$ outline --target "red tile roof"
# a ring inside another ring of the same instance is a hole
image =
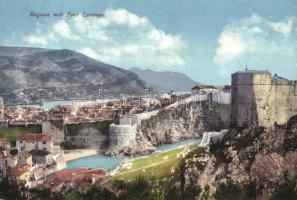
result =
[[[25,158],[30,158],[28,157],[33,156],[27,151],[21,151],[20,154]]]
[[[14,177],[19,176],[29,171],[26,166],[18,165],[17,166],[12,168],[13,167],[8,167],[7,172],[7,176],[11,176]]]
[[[22,141],[31,142],[38,141],[45,142],[49,142],[53,140],[53,135],[49,134],[45,133],[47,134],[29,134],[23,135],[18,138],[17,137],[17,141]]]
[[[93,183],[100,179],[104,178],[106,174],[106,171],[103,169],[96,169],[94,170],[90,170],[83,172],[77,173],[79,174],[74,174],[72,179],[73,183],[83,191],[86,191],[92,188]]]
[[[89,190],[92,186],[92,180],[96,181],[100,179],[105,177],[106,173],[105,169],[101,169],[89,170],[85,168],[78,168],[80,169],[68,170],[60,172],[56,172],[51,180],[49,180],[48,185],[52,190],[56,191],[57,187],[63,184],[67,183],[72,182],[78,187],[82,190],[85,191]]]
[[[64,183],[69,182],[71,181],[72,175],[78,173],[83,172],[88,170],[85,168],[78,168],[80,169],[67,170],[54,173],[53,176],[48,183],[51,188],[54,187],[56,187]]]

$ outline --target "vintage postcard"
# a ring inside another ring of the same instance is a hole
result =
[[[21,0],[0,0],[0,199],[45,199],[163,200],[257,200],[297,200],[297,0]]]

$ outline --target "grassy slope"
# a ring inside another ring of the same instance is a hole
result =
[[[131,162],[132,164],[130,169],[126,167],[121,170],[118,175],[116,175],[109,180],[108,183],[109,183],[117,179],[122,179],[128,181],[133,180],[140,176],[143,176],[148,178],[155,177],[159,178],[162,177],[171,172],[172,169],[176,169],[179,165],[182,159],[181,157],[177,157],[177,155],[185,150],[185,147],[183,147],[155,155],[150,156],[143,158],[137,159]]]
[[[175,158],[178,156],[176,155],[180,153],[185,149],[183,148],[180,148],[176,149],[162,153],[155,155],[150,156],[148,157],[137,159],[133,161],[132,160],[132,165],[130,169],[126,168],[119,172],[125,172],[131,170],[137,169],[143,167],[144,167],[151,164],[161,162],[167,160],[171,160],[169,159]]]
[[[135,179],[140,176],[149,178],[154,177],[158,178],[162,177],[171,172],[171,169],[176,169],[179,165],[182,158],[178,158],[176,159],[170,160],[161,164],[155,166],[147,167],[147,168],[131,172],[126,173],[121,175],[117,175],[113,177],[110,181],[112,181],[118,179],[122,179],[126,181],[130,181]]]

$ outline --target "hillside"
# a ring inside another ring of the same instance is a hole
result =
[[[6,103],[34,103],[39,101],[39,99],[55,99],[78,98],[85,98],[91,95],[97,95],[99,88],[103,88],[103,95],[108,96],[115,95],[119,96],[119,92],[133,94],[143,93],[144,88],[148,87],[135,73],[104,63],[98,61],[74,51],[65,49],[59,50],[32,48],[14,47],[0,47],[0,95],[5,98]]]
[[[158,72],[150,70],[144,70],[137,68],[132,68],[129,70],[137,74],[141,79],[145,81],[150,85],[160,91],[172,91],[170,90],[182,92],[186,91],[190,91],[192,87],[198,84],[200,84],[191,79],[187,76],[184,74],[176,72],[165,71],[163,72]]]
[[[296,115],[285,126],[277,126],[273,129],[269,129],[261,127],[249,127],[244,129],[231,128],[224,138],[221,144],[213,144],[210,148],[210,155],[206,157],[202,157],[198,158],[194,156],[187,158],[187,163],[192,163],[186,166],[183,176],[191,183],[184,187],[195,187],[201,189],[196,194],[196,199],[281,199],[296,199],[297,196],[296,183],[297,171],[296,167],[297,161],[297,147],[296,143],[297,133]],[[201,160],[205,160],[203,167],[199,168],[201,165]]]

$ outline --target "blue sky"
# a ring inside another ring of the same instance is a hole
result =
[[[290,79],[297,79],[297,0],[213,0],[149,0],[104,0],[32,0],[20,1],[0,0],[0,45],[54,48],[67,48],[84,53],[96,59],[127,69],[132,67],[147,68],[160,71],[176,71],[183,72],[196,81],[209,84],[228,84],[230,80],[230,73],[244,69],[247,62],[248,69],[266,69]],[[76,17],[28,17],[31,11],[51,14],[55,12],[102,13],[106,16],[101,18],[80,16]]]

